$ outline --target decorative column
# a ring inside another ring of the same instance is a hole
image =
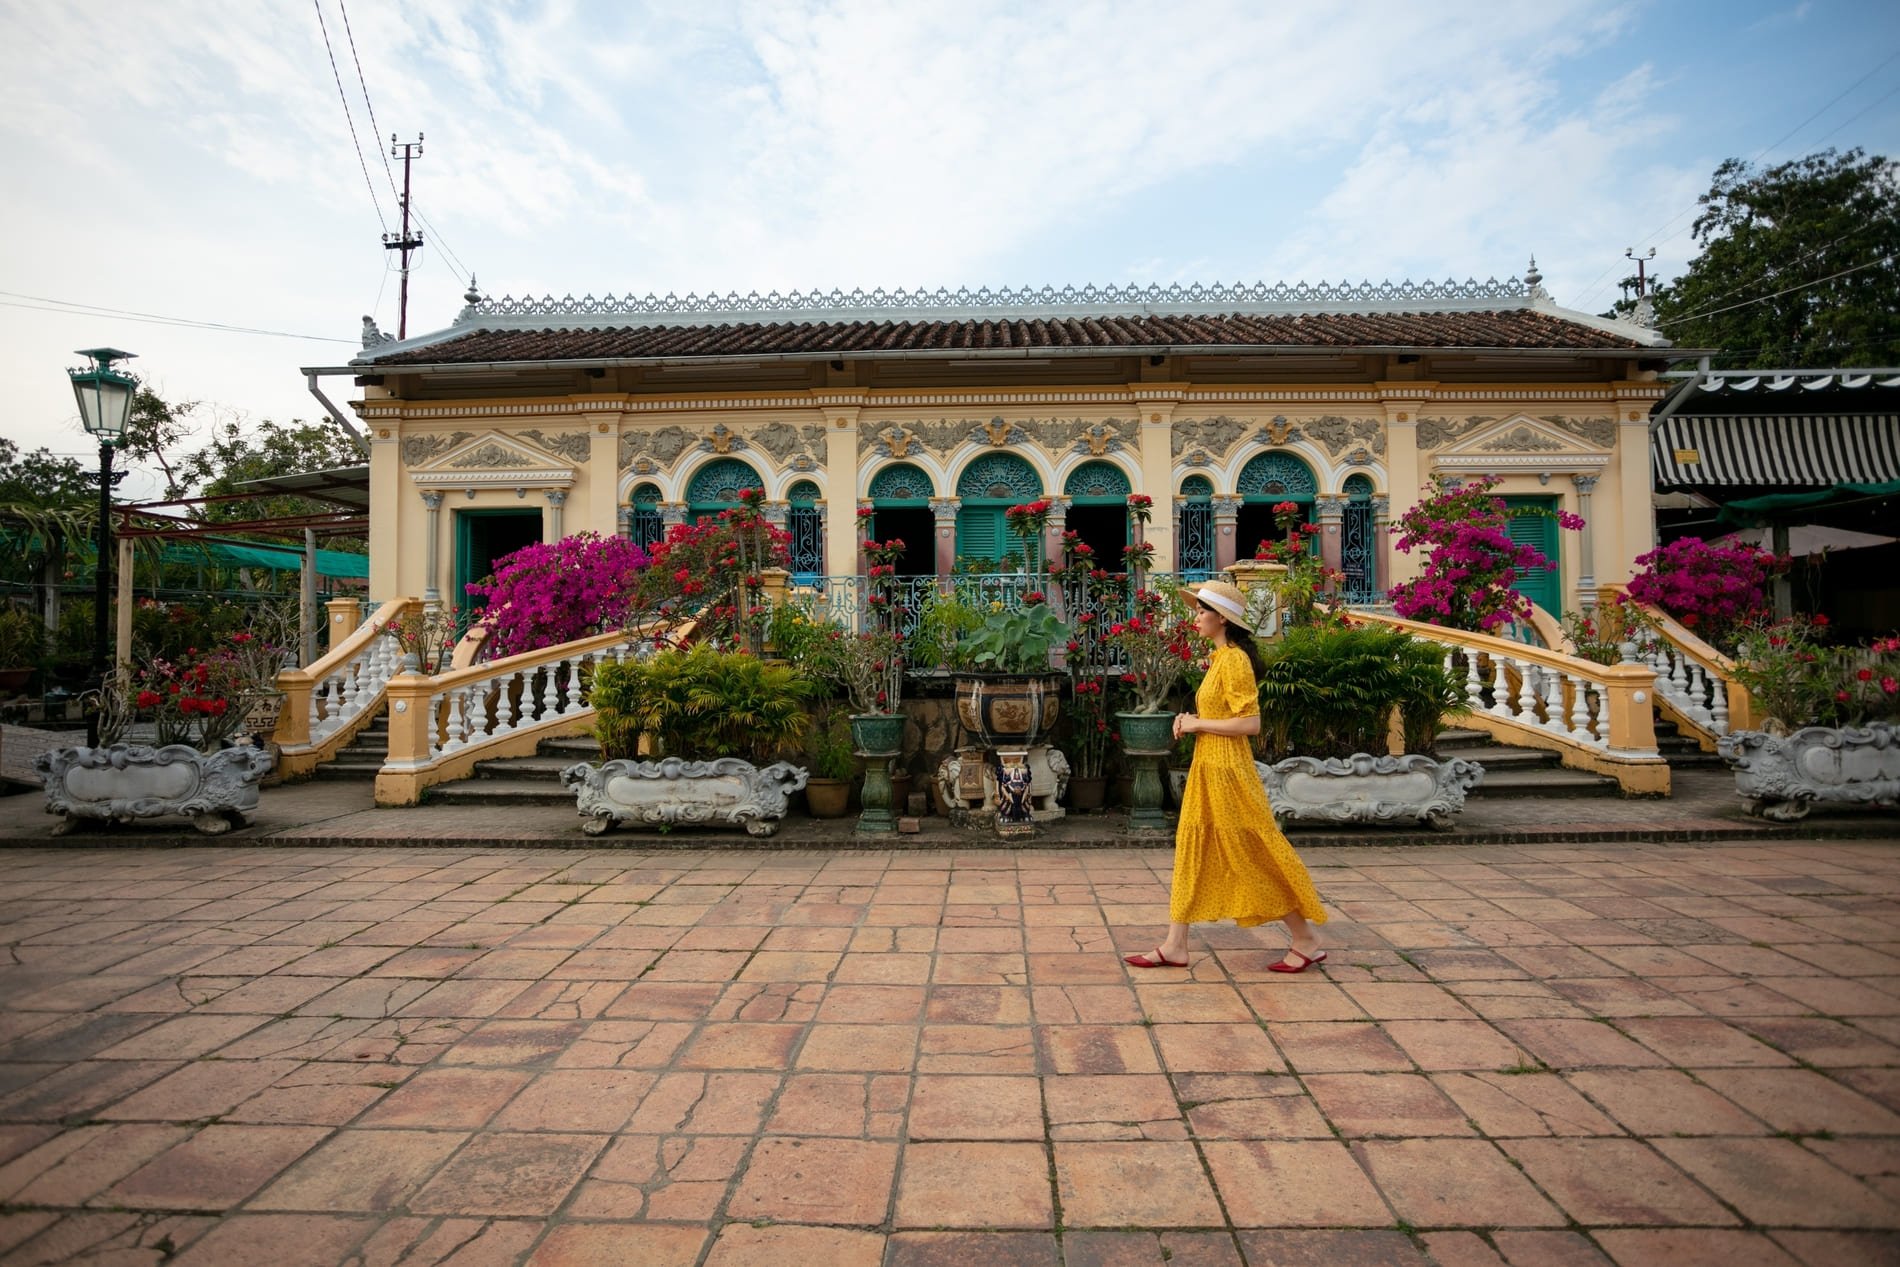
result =
[[[1042,560],[1045,565],[1061,559],[1061,540],[1066,528],[1066,515],[1072,504],[1072,498],[1065,495],[1048,496],[1051,508],[1041,542]]]
[[[956,497],[931,498],[929,503],[934,519],[935,572],[940,581],[949,578],[954,571],[955,561],[956,520],[960,505],[960,498]]]
[[[1420,395],[1421,385],[1416,383],[1379,384],[1385,400],[1387,449],[1385,457],[1388,492],[1407,499],[1408,504],[1418,499],[1430,473],[1430,459],[1418,447],[1418,410],[1425,398]],[[1420,555],[1389,553],[1381,550],[1382,579],[1388,585],[1397,580],[1417,577],[1421,567]]]
[[[1225,570],[1236,561],[1237,542],[1236,537],[1238,512],[1243,498],[1238,494],[1217,494],[1212,495],[1212,517],[1214,525],[1214,544],[1215,548],[1214,569],[1218,571]]]
[[[1323,565],[1337,574],[1342,569],[1342,527],[1346,499],[1344,494],[1319,494],[1315,500],[1316,523],[1320,529],[1320,556]]]
[[[432,490],[422,492],[421,496],[426,509],[426,537],[424,602],[432,606],[440,604],[439,569],[442,493]],[[388,594],[385,598],[398,596]]]
[[[782,530],[788,529],[789,521],[789,511],[790,505],[788,501],[766,501],[762,508],[763,515],[769,524]]]
[[[616,533],[623,538],[630,538],[634,511],[633,507],[629,502],[617,506],[616,519]]]
[[[658,504],[663,528],[685,525],[687,507],[684,502],[664,501]]]
[[[863,542],[872,539],[872,526],[875,521],[863,512],[875,512],[875,502],[870,499],[858,499],[857,504],[857,514],[855,519],[853,541],[854,575],[861,577],[868,576],[869,559],[863,548]]]
[[[1392,584],[1390,566],[1386,554],[1386,544],[1390,539],[1390,498],[1387,494],[1371,498],[1375,544],[1370,553],[1370,564],[1372,571],[1370,582],[1373,591],[1382,597]]]
[[[546,491],[546,498],[550,508],[546,520],[550,541],[559,541],[563,536],[563,520],[564,508],[568,495],[567,491],[558,489]]]
[[[1574,474],[1571,480],[1577,491],[1578,512],[1583,521],[1579,545],[1580,574],[1577,584],[1583,612],[1593,612],[1596,602],[1595,563],[1591,497],[1600,476],[1592,474]]]

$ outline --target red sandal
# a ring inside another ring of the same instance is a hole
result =
[[[1304,971],[1307,967],[1322,963],[1326,960],[1327,956],[1324,950],[1319,951],[1316,955],[1308,956],[1290,947],[1287,953],[1300,961],[1296,964],[1291,964],[1283,960],[1267,966],[1268,970],[1279,973],[1296,974]]]
[[[1190,961],[1182,961],[1178,962],[1166,959],[1158,946],[1151,955],[1136,954],[1124,957],[1124,962],[1138,968],[1158,968],[1162,967],[1185,968],[1189,966]]]

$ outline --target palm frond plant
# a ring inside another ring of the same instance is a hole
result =
[[[1386,753],[1395,711],[1407,753],[1430,753],[1438,727],[1464,707],[1462,684],[1444,668],[1441,651],[1401,631],[1321,625],[1291,628],[1278,643],[1262,647],[1264,664],[1259,683],[1262,730],[1256,747],[1269,763],[1295,755],[1321,758]]]

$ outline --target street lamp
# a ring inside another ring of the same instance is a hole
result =
[[[90,675],[103,691],[107,670],[108,611],[110,606],[111,534],[110,520],[113,447],[123,439],[138,380],[110,368],[114,362],[131,359],[134,354],[111,348],[79,350],[93,362],[89,369],[68,369],[85,430],[100,441],[100,477],[95,576],[94,645]],[[99,738],[99,709],[95,706],[88,717],[88,747],[97,747]]]

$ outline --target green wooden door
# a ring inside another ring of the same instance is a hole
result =
[[[959,508],[957,516],[956,556],[960,558],[999,560],[1004,557],[1009,541],[1005,528],[1004,512],[1006,507],[1002,505],[974,506],[967,504]]]
[[[1512,541],[1533,546],[1552,563],[1549,568],[1532,571],[1518,577],[1514,587],[1519,593],[1558,618],[1563,613],[1560,572],[1560,531],[1554,518],[1544,514],[1528,514],[1511,517],[1506,526]],[[1542,497],[1509,497],[1504,500],[1509,508],[1532,507],[1555,511],[1557,499]]]

